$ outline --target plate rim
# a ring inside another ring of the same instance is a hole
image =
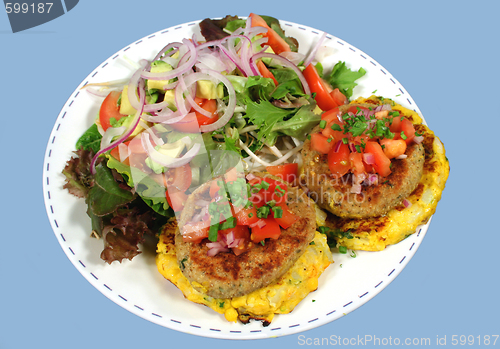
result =
[[[398,276],[417,251],[429,227],[432,217],[413,234],[417,237],[410,249],[409,258],[406,254],[397,267],[390,272],[384,282],[379,284],[380,288],[375,292],[369,292],[359,297],[358,301],[345,304],[344,308],[349,307],[346,311],[327,319],[321,320],[319,318],[307,320],[305,324],[274,329],[271,323],[269,331],[231,331],[225,332],[221,330],[205,332],[196,332],[196,326],[192,328],[172,319],[170,324],[157,314],[147,314],[139,308],[135,308],[124,303],[118,296],[111,292],[109,287],[105,284],[96,282],[97,278],[93,273],[88,271],[82,261],[75,258],[70,246],[66,246],[66,241],[63,234],[59,232],[59,227],[50,200],[50,160],[52,153],[51,145],[54,141],[62,120],[68,111],[67,110],[78,96],[81,88],[98,73],[99,69],[105,68],[110,62],[136,45],[155,36],[183,28],[188,28],[196,25],[202,20],[197,20],[169,27],[143,37],[117,51],[97,66],[84,78],[66,101],[60,111],[52,129],[45,149],[42,177],[45,209],[52,229],[63,251],[74,266],[88,282],[106,297],[121,307],[142,318],[161,326],[177,331],[204,337],[223,339],[259,339],[296,334],[305,331],[330,323],[362,306],[378,294]],[[354,52],[359,54],[370,63],[378,67],[393,83],[397,85],[409,104],[423,119],[425,124],[425,119],[418,107],[404,87],[380,64],[364,52],[331,34],[325,32],[327,39],[334,40],[341,45],[346,46]],[[324,32],[311,27],[279,19],[286,32],[287,27],[294,27],[300,30],[308,31],[318,35]]]

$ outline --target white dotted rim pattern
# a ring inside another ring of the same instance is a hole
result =
[[[318,290],[310,294],[289,314],[277,315],[271,324],[264,328],[260,322],[253,321],[247,325],[227,322],[223,316],[201,305],[187,301],[178,290],[158,273],[154,261],[154,245],[130,261],[108,265],[99,258],[103,242],[90,238],[90,220],[87,216],[84,200],[73,197],[63,189],[64,177],[61,172],[66,162],[71,156],[77,139],[92,123],[102,100],[86,92],[82,87],[90,83],[115,80],[130,77],[133,71],[128,62],[136,62],[143,58],[150,59],[166,44],[199,34],[198,20],[156,32],[133,43],[114,54],[90,73],[74,91],[62,109],[51,132],[45,154],[43,173],[43,192],[47,214],[54,233],[63,250],[76,269],[101,293],[123,308],[147,320],[170,329],[200,336],[227,339],[258,339],[289,335],[312,329],[338,319],[366,303],[393,281],[414,255],[425,235],[430,222],[418,228],[416,233],[394,246],[390,246],[381,252],[371,252],[357,251],[356,257],[334,253],[334,262],[320,277]],[[327,34],[324,44],[330,54],[322,61],[326,70],[341,59],[352,69],[364,68],[368,73],[359,80],[353,97],[368,96],[374,93],[389,98],[421,114],[416,104],[406,90],[386,69],[365,53],[333,35]],[[299,42],[299,51],[307,54],[324,32],[309,27],[285,21],[280,21],[287,35],[297,38]]]

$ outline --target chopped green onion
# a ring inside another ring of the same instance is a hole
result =
[[[323,129],[326,127],[326,120],[321,120],[319,124],[319,126],[322,130]]]

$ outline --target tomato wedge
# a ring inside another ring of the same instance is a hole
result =
[[[173,187],[180,191],[184,192],[190,187],[192,180],[192,173],[191,168],[189,164],[184,165],[176,168],[172,168],[167,171],[163,176],[164,184],[167,189],[171,189]]]
[[[187,199],[187,194],[186,196],[185,192],[180,191],[176,191],[173,187],[170,191],[166,191],[166,198],[169,205],[175,211],[173,212],[178,212],[182,210]]]
[[[321,110],[326,111],[336,108],[338,105],[330,93],[331,89],[327,83],[320,77],[314,65],[310,64],[304,69],[303,74],[309,86],[312,93],[315,93],[315,99],[318,105]]]
[[[108,95],[104,100],[101,105],[99,112],[99,121],[105,132],[111,125],[111,119],[115,119],[117,121],[126,115],[119,114],[119,107],[117,103],[121,93],[120,91],[111,91]]]
[[[287,182],[292,183],[294,182],[298,175],[298,164],[296,163],[290,163],[286,164],[266,167],[267,172],[282,179]]]
[[[262,60],[258,60],[257,65],[257,67],[259,71],[264,78],[269,78],[273,80],[276,86],[278,86],[278,82],[274,76],[264,63],[263,64]]]
[[[269,27],[264,19],[260,16],[251,12],[249,16],[251,20],[251,26],[254,27],[259,26],[263,27],[267,29],[266,33],[262,34],[263,36],[268,38],[267,44],[271,47],[275,54],[279,54],[283,52],[287,52],[291,51],[290,46],[286,42],[276,31]]]

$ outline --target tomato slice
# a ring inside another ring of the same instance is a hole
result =
[[[262,34],[263,36],[268,38],[267,44],[271,47],[275,54],[279,54],[283,52],[287,52],[291,51],[290,46],[286,42],[276,31],[269,27],[264,19],[260,16],[251,12],[249,16],[251,20],[251,26],[254,27],[259,26],[263,27],[267,29],[267,33]]]
[[[177,123],[169,125],[174,129],[181,132],[190,133],[200,133],[200,126],[205,125],[212,124],[218,120],[217,107],[217,103],[215,99],[206,99],[195,97],[195,102],[202,108],[212,114],[212,116],[208,117],[196,111],[192,110],[183,120]]]
[[[351,168],[351,165],[349,159],[350,151],[348,145],[343,143],[341,140],[337,142],[341,142],[337,152],[335,152],[336,144],[334,147],[328,154],[328,158],[327,159],[329,168],[332,174],[338,178],[339,178],[348,173]]]
[[[168,190],[173,187],[180,191],[184,192],[190,187],[192,180],[192,175],[191,168],[189,164],[184,165],[176,168],[172,168],[167,171],[163,176],[164,180],[164,184]]]
[[[274,217],[274,211],[271,212],[273,212],[273,216],[275,220],[283,229],[287,229],[288,228],[296,222],[299,218],[299,217],[294,214],[288,207],[285,203],[281,203],[277,205],[277,206],[281,207],[282,211],[282,217],[278,218]]]
[[[263,60],[258,60],[257,65],[257,67],[259,71],[264,78],[269,78],[273,80],[276,86],[278,86],[278,82],[274,76],[267,67],[262,61]]]
[[[328,154],[331,149],[332,149],[335,142],[327,137],[320,133],[316,133],[311,135],[311,148],[316,151],[323,154]]]
[[[281,228],[277,221],[271,217],[266,218],[262,218],[266,225],[261,228],[257,225],[252,228],[251,236],[251,240],[255,243],[259,243],[267,238],[278,239],[281,233]]]
[[[113,118],[117,121],[126,115],[119,114],[119,107],[117,103],[121,93],[120,91],[111,91],[108,95],[104,100],[101,105],[99,112],[99,121],[105,132],[111,125],[111,119]]]
[[[182,228],[182,233],[183,241],[187,242],[200,243],[203,239],[208,238],[209,231],[209,227],[205,221],[200,222],[185,224]]]
[[[173,212],[178,212],[182,210],[187,199],[187,195],[184,192],[180,191],[176,191],[173,187],[170,191],[166,191],[166,198],[169,205],[175,211]]]
[[[290,183],[294,182],[298,175],[298,164],[296,163],[290,163],[286,164],[266,167],[267,172],[280,178]]]
[[[375,163],[373,166],[377,172],[383,177],[390,175],[391,171],[390,167],[391,161],[385,154],[382,149],[381,145],[376,142],[370,141],[365,144],[365,152],[373,154],[375,158]]]
[[[318,105],[321,110],[326,111],[336,108],[338,105],[334,99],[330,94],[331,89],[328,85],[319,75],[314,65],[310,64],[304,69],[303,74],[310,88],[311,92],[316,94],[315,99]]]

